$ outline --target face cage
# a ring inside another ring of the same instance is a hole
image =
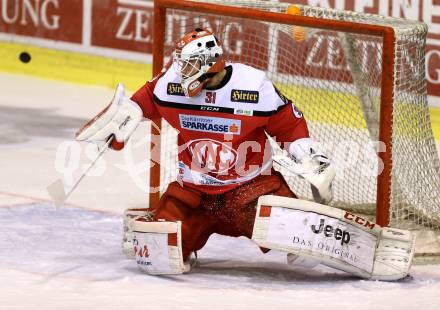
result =
[[[210,63],[214,64],[217,60],[216,58],[212,57],[210,53],[206,54],[200,53],[189,55],[182,58],[181,53],[174,52],[173,57],[173,67],[177,75],[183,80],[194,79],[198,78],[208,71],[212,67],[207,65]],[[200,68],[198,68],[198,64],[200,64]]]

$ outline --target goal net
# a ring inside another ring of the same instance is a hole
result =
[[[208,1],[167,1],[155,1],[155,38],[154,65],[157,72],[169,58],[175,42],[186,33],[197,28],[207,28],[214,32],[222,44],[227,61],[244,63],[265,71],[278,89],[301,109],[308,123],[311,136],[335,164],[337,174],[333,184],[334,198],[332,206],[375,217],[379,224],[401,228],[424,230],[429,237],[430,242],[422,252],[433,252],[437,238],[435,232],[440,230],[440,165],[431,126],[427,101],[424,58],[427,27],[423,23],[388,17],[322,8],[265,1],[214,0]],[[151,184],[159,184],[162,191],[177,177],[177,153],[176,132],[162,121],[160,158],[154,169],[160,168],[160,181],[157,173],[152,174]],[[275,165],[283,174],[294,192],[302,199],[313,199],[309,183]],[[273,153],[283,151],[273,142]],[[229,8],[216,7],[215,3]]]

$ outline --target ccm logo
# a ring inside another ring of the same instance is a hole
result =
[[[374,228],[376,224],[369,221],[361,217],[356,215],[349,212],[345,212],[344,217],[346,219],[356,223],[370,229],[372,229]]]
[[[201,106],[200,105],[200,110],[205,111],[210,111],[219,112],[220,110],[221,109],[217,107]]]

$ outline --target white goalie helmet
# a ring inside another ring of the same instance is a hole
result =
[[[177,43],[173,55],[173,63],[174,69],[181,79],[181,85],[186,97],[192,97],[198,95],[210,78],[225,68],[225,64],[223,58],[223,51],[216,37],[209,30],[198,28],[182,37]]]

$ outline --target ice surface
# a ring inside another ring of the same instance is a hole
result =
[[[327,307],[366,309],[373,306],[377,309],[414,309],[419,303],[440,306],[440,268],[436,266],[414,266],[412,273],[412,278],[393,283],[360,280],[346,274],[323,267],[308,271],[292,271],[284,263],[286,254],[273,251],[263,255],[256,245],[244,238],[231,238],[215,235],[209,240],[207,245],[199,254],[198,264],[190,274],[175,276],[149,276],[139,271],[133,260],[125,258],[120,252],[121,216],[102,212],[70,207],[64,207],[57,210],[49,203],[36,203],[0,208],[0,247],[2,251],[0,257],[0,268],[3,280],[0,285],[1,295],[9,302],[6,309],[29,309],[29,299],[42,304],[38,309],[54,309],[58,306],[64,309],[74,309],[87,304],[90,309],[103,309],[111,304],[106,298],[113,299],[120,309],[201,309],[208,306],[214,309],[260,309],[271,305],[285,309],[295,306],[316,308]],[[12,286],[17,299],[4,295]],[[127,289],[132,297],[127,299]],[[95,301],[104,298],[104,303]],[[402,306],[396,308],[396,303]]]
[[[125,168],[126,162],[122,153],[110,152],[105,155],[106,169],[100,175],[87,177],[68,201],[68,205],[56,210],[50,205],[45,187],[61,175],[55,168],[56,151],[61,142],[70,140],[78,125],[101,110],[112,97],[113,90],[47,81],[0,73],[1,94],[0,102],[0,309],[106,309],[312,309],[440,309],[440,266],[430,265],[412,267],[412,278],[393,283],[360,280],[346,274],[323,267],[308,271],[292,271],[285,264],[285,254],[273,251],[263,255],[251,241],[244,238],[231,238],[214,235],[199,253],[198,264],[190,274],[178,276],[149,276],[140,272],[133,261],[125,258],[120,252],[122,212],[127,207],[145,206],[145,192],[137,186]],[[146,155],[141,146],[134,154],[140,162]],[[89,163],[91,159],[81,156],[81,163]],[[137,134],[142,136],[142,127]]]

